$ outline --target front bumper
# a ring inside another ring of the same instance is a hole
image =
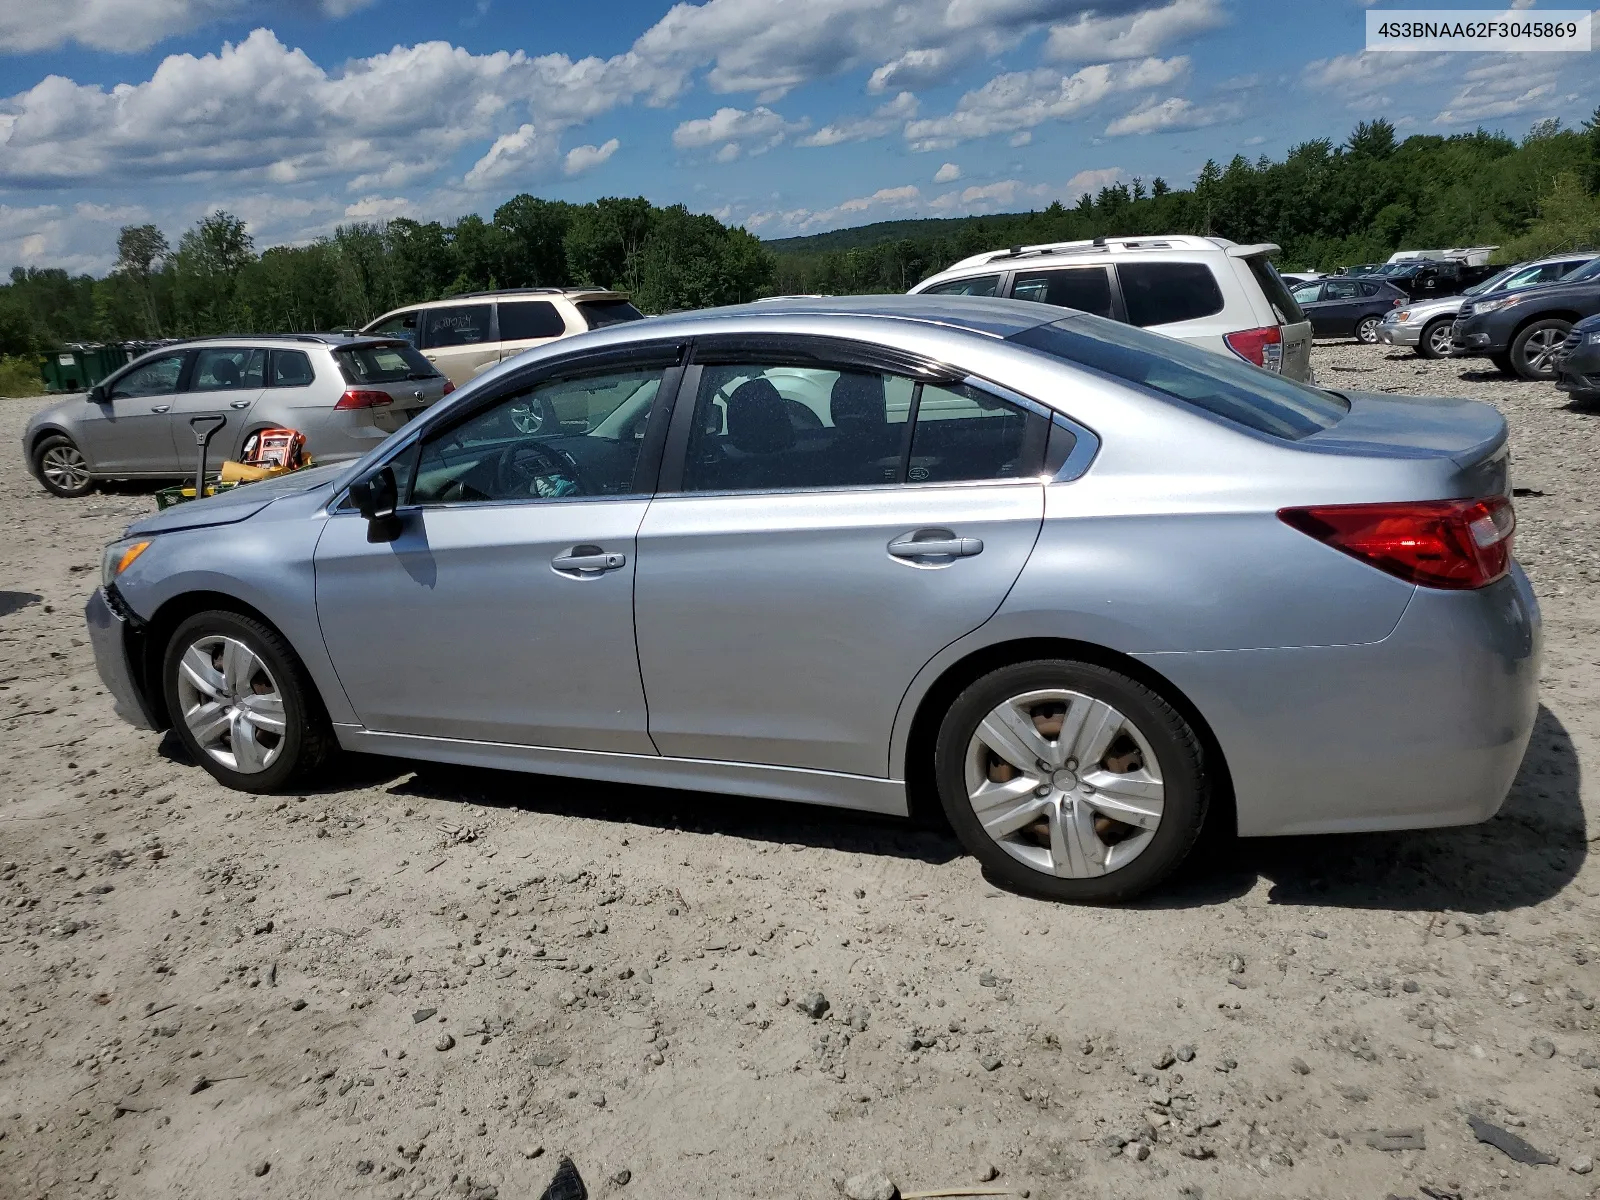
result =
[[[1557,388],[1564,391],[1581,394],[1600,393],[1600,346],[1581,344],[1577,350],[1565,355],[1558,363]]]
[[[129,614],[117,611],[123,606],[109,600],[103,588],[96,588],[86,605],[85,618],[98,672],[113,700],[114,709],[121,718],[137,728],[155,730],[160,728],[137,681],[135,648],[139,634]]]
[[[1377,331],[1378,340],[1384,344],[1409,347],[1415,347],[1420,344],[1421,328],[1406,323],[1379,323]]]
[[[1380,642],[1348,646],[1138,656],[1173,682],[1199,708],[1217,737],[1233,780],[1240,836],[1261,836],[1409,829],[1470,824],[1487,820],[1499,810],[1520,767],[1538,710],[1537,682],[1541,652],[1540,613],[1533,593],[1520,567],[1487,589],[1457,592],[1418,587],[1394,632]]]
[[[1465,320],[1458,318],[1452,325],[1452,357],[1483,356],[1507,352],[1509,344],[1508,332],[1492,326],[1489,321],[1470,318]]]

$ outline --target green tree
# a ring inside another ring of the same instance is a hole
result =
[[[1387,120],[1380,117],[1370,122],[1362,121],[1353,130],[1347,142],[1348,149],[1352,155],[1374,159],[1385,159],[1396,150],[1395,127]]]
[[[173,260],[175,292],[180,327],[185,334],[194,335],[229,331],[247,320],[236,304],[237,283],[244,268],[254,261],[253,241],[242,220],[218,209],[182,236]]]
[[[157,264],[168,257],[171,249],[159,228],[152,224],[123,226],[119,231],[117,242],[118,257],[114,270],[128,277],[135,285],[143,302],[146,337],[160,337],[160,324],[152,279]]]

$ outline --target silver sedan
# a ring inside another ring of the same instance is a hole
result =
[[[1070,901],[1126,898],[1159,882],[1185,858],[1208,819],[1233,821],[1242,836],[1414,828],[1485,821],[1505,798],[1535,721],[1539,611],[1513,555],[1506,424],[1484,403],[1319,390],[1129,326],[1020,302],[962,298],[794,299],[677,316],[585,334],[501,364],[352,465],[290,475],[140,521],[110,547],[87,615],[101,673],[126,720],[176,732],[196,761],[228,787],[266,792],[296,785],[337,749],[904,814],[940,809],[970,851],[1014,888]]]

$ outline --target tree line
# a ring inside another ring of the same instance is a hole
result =
[[[1447,137],[1417,134],[1400,141],[1388,120],[1363,121],[1340,146],[1321,138],[1294,146],[1281,160],[1236,156],[1224,167],[1208,160],[1192,188],[1174,189],[1161,178],[1114,184],[1042,211],[937,223],[935,232],[902,236],[904,223],[887,224],[885,240],[837,249],[838,235],[787,239],[774,251],[748,232],[678,206],[658,207],[642,198],[608,198],[581,205],[518,194],[486,219],[472,213],[448,224],[407,219],[348,224],[308,244],[257,249],[242,220],[216,211],[182,234],[175,248],[153,224],[123,227],[115,267],[102,279],[51,268],[14,268],[0,291],[0,355],[27,355],[73,341],[115,341],[234,332],[330,330],[360,325],[402,304],[499,287],[593,284],[624,290],[647,313],[734,303],[770,294],[901,292],[962,256],[1010,245],[1110,236],[1189,232],[1281,245],[1280,267],[1324,269],[1387,258],[1396,249],[1498,244],[1504,262],[1600,242],[1600,115],[1600,109],[1577,130],[1544,120],[1520,140],[1483,130]]]

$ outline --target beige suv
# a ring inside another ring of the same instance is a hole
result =
[[[561,288],[549,287],[471,293],[394,310],[363,328],[361,334],[402,338],[410,342],[454,384],[460,386],[490,366],[531,348],[580,332],[643,317],[622,293],[595,288]]]

